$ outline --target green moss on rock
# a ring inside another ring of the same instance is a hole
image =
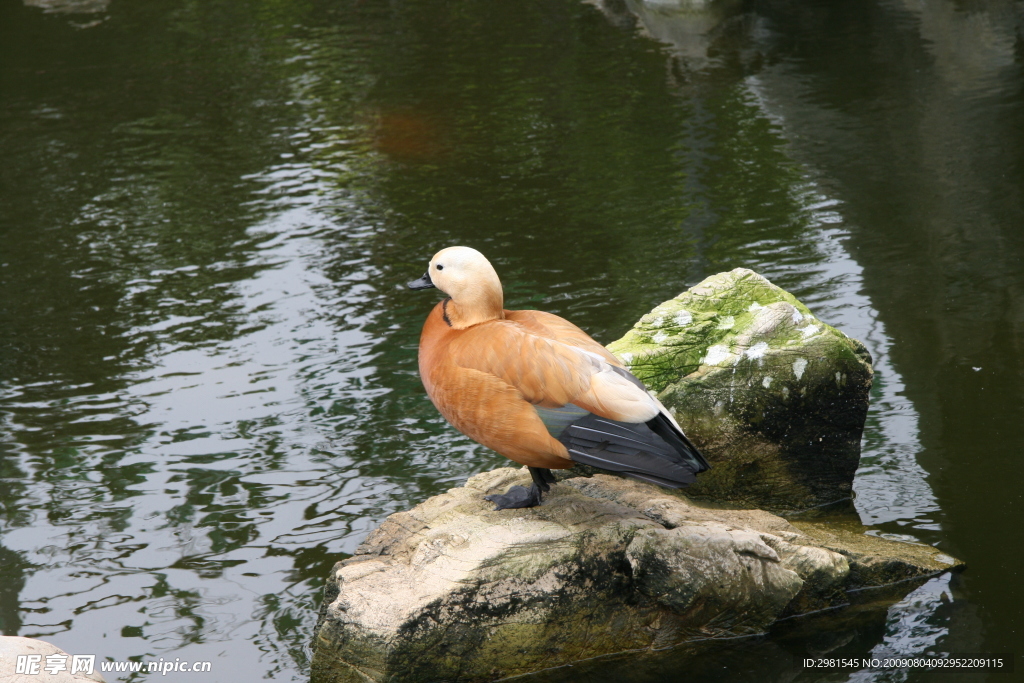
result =
[[[849,498],[860,455],[860,444],[873,374],[869,355],[862,344],[816,318],[809,309],[788,293],[749,269],[737,269],[711,277],[647,314],[625,336],[608,346],[669,408],[714,466],[689,491],[690,495],[778,511],[801,510]]]

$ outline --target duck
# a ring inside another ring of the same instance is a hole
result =
[[[491,262],[480,252],[464,245],[441,249],[430,259],[427,273],[406,285],[410,290],[438,289],[446,295],[428,314],[419,339],[418,361],[420,376],[430,400],[448,422],[471,439],[528,468],[533,485],[511,487],[506,493],[484,496],[498,510],[537,507],[556,480],[552,472],[582,464],[673,489],[687,487],[711,467],[668,410],[620,360],[576,325],[554,314],[536,310],[505,310],[502,284]]]

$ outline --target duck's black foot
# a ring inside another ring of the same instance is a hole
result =
[[[540,488],[541,492],[548,492],[550,489],[550,484],[557,483],[550,469],[530,467],[528,469],[535,486]]]
[[[485,496],[485,500],[491,501],[496,504],[496,510],[523,508],[530,508],[541,504],[542,500],[542,494],[540,489],[535,482],[529,489],[519,485],[513,486],[504,494],[494,494]]]

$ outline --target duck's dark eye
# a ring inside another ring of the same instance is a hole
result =
[[[443,265],[439,264],[437,264],[436,267],[437,270],[443,270]]]

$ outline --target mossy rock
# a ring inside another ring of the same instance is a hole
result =
[[[537,508],[495,511],[483,496],[532,481],[526,469],[504,468],[476,475],[466,483],[408,510],[391,515],[349,559],[338,563],[329,577],[313,644],[312,683],[404,683],[493,681],[622,653],[682,647],[765,632],[780,619],[844,605],[864,589],[895,584],[907,592],[915,586],[906,579],[923,579],[961,565],[931,548],[864,536],[862,532],[808,523],[798,526],[765,511],[702,506],[654,485],[604,474],[560,480]]]
[[[870,355],[861,343],[823,322],[793,296],[751,270],[742,268],[710,277],[644,316],[626,335],[608,346],[671,410],[689,436],[713,465],[687,492],[691,496],[781,512],[807,509],[851,498],[873,373]]]

